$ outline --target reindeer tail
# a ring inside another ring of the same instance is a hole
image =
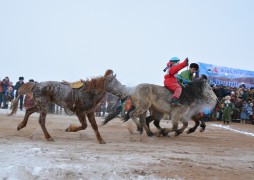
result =
[[[7,115],[10,116],[16,113],[18,108],[18,103],[19,97],[23,94],[32,93],[33,87],[34,89],[35,83],[33,82],[29,82],[25,84],[24,84],[20,87],[18,91],[18,95],[13,102],[12,107],[10,114]]]

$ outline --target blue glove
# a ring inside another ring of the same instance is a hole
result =
[[[185,80],[184,78],[183,83],[184,85],[188,85],[189,84],[189,80]]]

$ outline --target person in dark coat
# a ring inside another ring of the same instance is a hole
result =
[[[5,97],[5,92],[8,91],[9,84],[10,80],[9,82],[9,77],[5,77],[2,81],[1,83],[2,87],[2,98],[3,104],[2,108],[6,108],[7,102],[6,95]]]
[[[24,84],[24,77],[19,77],[19,80],[14,87],[14,88],[16,91],[15,97],[17,98],[18,94],[18,91],[20,87]],[[20,104],[20,110],[23,110],[23,101],[24,97],[22,94],[19,98]]]

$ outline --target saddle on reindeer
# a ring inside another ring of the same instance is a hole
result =
[[[103,76],[90,79],[92,80],[82,81],[82,86],[79,82],[78,85],[64,82],[49,81],[38,83],[30,82],[22,85],[18,92],[18,97],[14,100],[11,113],[8,115],[12,115],[17,112],[18,106],[18,100],[20,95],[29,93],[33,94],[33,97],[35,102],[34,106],[26,110],[24,118],[22,122],[18,125],[17,130],[19,130],[25,127],[28,121],[30,115],[36,112],[40,112],[39,121],[45,137],[47,141],[53,141],[53,139],[48,132],[45,125],[48,108],[50,103],[54,103],[62,107],[66,110],[76,114],[82,126],[71,125],[65,130],[68,132],[75,132],[81,130],[85,130],[87,127],[86,116],[87,116],[96,135],[97,139],[101,144],[105,143],[100,134],[95,119],[94,112],[97,105],[101,100],[105,97],[106,93],[110,93],[120,98],[124,98],[126,95],[124,90],[124,86],[116,79],[116,75],[113,75],[113,70],[107,70]]]
[[[200,112],[205,107],[212,108],[216,105],[217,98],[207,81],[202,78],[196,78],[187,86],[183,88],[179,101],[183,105],[179,106],[171,105],[172,92],[165,87],[152,84],[141,84],[136,86],[129,95],[132,101],[132,107],[125,116],[124,119],[126,121],[131,118],[133,119],[137,126],[141,134],[144,127],[148,136],[153,135],[153,134],[145,122],[146,118],[146,114],[149,109],[153,114],[157,114],[160,119],[162,118],[163,114],[171,114],[171,119],[173,124],[173,128],[161,128],[159,133],[163,134],[167,134],[170,132],[175,131],[176,135],[178,135],[182,133],[188,125],[188,120],[193,116]],[[118,107],[116,111],[108,115],[104,121],[103,124],[107,123],[119,114],[120,107]],[[178,129],[178,123],[179,121],[183,123],[182,128]]]

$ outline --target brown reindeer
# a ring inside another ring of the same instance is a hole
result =
[[[20,130],[26,126],[29,116],[35,112],[40,112],[39,123],[43,131],[45,138],[49,141],[53,141],[53,139],[48,132],[45,125],[46,117],[48,109],[50,103],[54,103],[64,108],[66,112],[71,112],[76,114],[81,124],[81,126],[70,125],[66,130],[68,132],[74,132],[87,129],[86,114],[100,144],[104,144],[105,142],[102,138],[98,130],[98,127],[96,123],[94,113],[96,105],[103,99],[106,93],[110,93],[124,99],[125,95],[124,86],[116,79],[116,75],[113,75],[113,70],[107,70],[104,76],[85,81],[82,81],[83,85],[79,88],[74,89],[69,86],[71,85],[61,82],[49,81],[38,83],[30,82],[25,84],[19,89],[18,93],[18,97],[14,100],[12,110],[10,115],[14,114],[18,108],[18,99],[20,95],[28,93],[32,93],[36,105],[26,110],[24,118],[22,122],[18,125],[17,130]]]

